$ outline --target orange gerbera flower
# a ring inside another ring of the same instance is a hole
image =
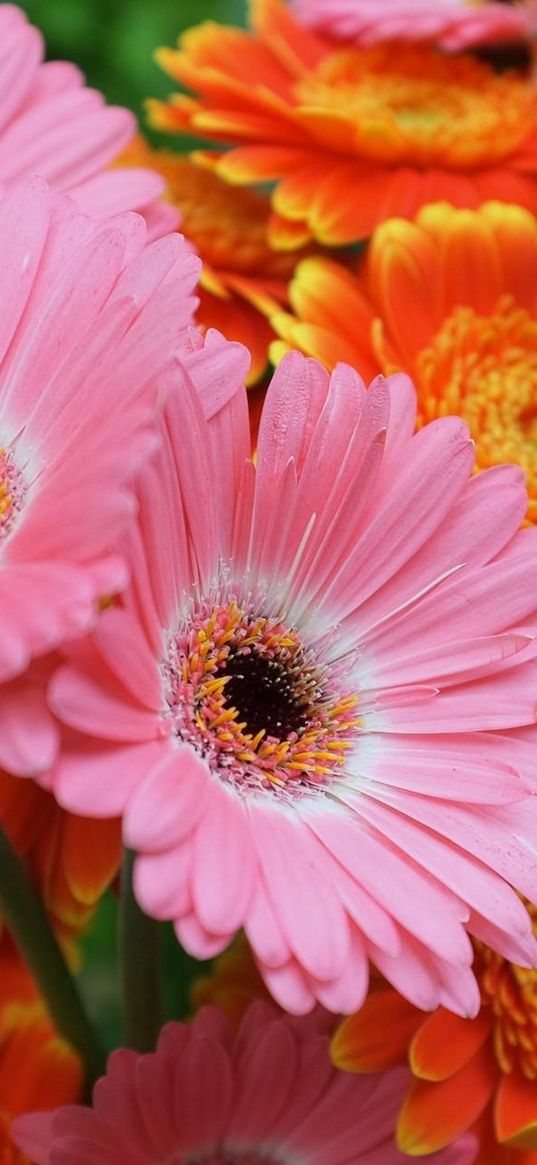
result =
[[[253,384],[260,378],[267,364],[268,346],[275,336],[267,317],[287,302],[287,288],[298,257],[275,252],[269,245],[267,229],[271,211],[269,198],[254,190],[237,190],[213,173],[192,163],[188,158],[168,151],[153,150],[141,137],[121,156],[121,165],[150,167],[159,172],[166,182],[168,199],[180,210],[182,230],[203,261],[199,292],[198,321],[204,329],[215,327],[229,339],[241,341],[251,352],[252,362],[247,384]]]
[[[412,1156],[421,1156],[447,1145],[464,1130],[472,1129],[479,1137],[480,1151],[475,1165],[537,1165],[537,970],[522,969],[476,940],[475,945],[475,971],[481,990],[482,1008],[475,1019],[465,1019],[441,1008],[427,1017],[393,990],[383,985],[371,994],[361,1011],[343,1021],[332,1040],[332,1057],[339,1068],[353,1072],[381,1071],[408,1058],[415,1078],[398,1119],[397,1136],[400,1149]]]
[[[82,1083],[82,1071],[79,1058],[65,1041],[57,1035],[40,1000],[32,980],[12,945],[8,935],[4,932],[0,945],[0,1165],[26,1165],[28,1158],[13,1146],[10,1135],[11,1120],[20,1114],[37,1110],[48,1110],[80,1099]]]
[[[376,224],[393,215],[411,216],[425,203],[445,197],[458,206],[475,207],[486,198],[501,197],[537,211],[537,90],[519,73],[496,74],[490,66],[467,55],[445,56],[431,48],[388,44],[369,49],[345,47],[301,27],[280,0],[251,0],[251,32],[207,22],[186,32],[179,42],[179,50],[161,49],[157,58],[168,74],[200,96],[173,95],[168,104],[152,101],[149,110],[153,125],[170,130],[184,131],[235,147],[208,159],[220,175],[232,183],[245,184],[269,180],[276,182],[271,239],[279,247],[294,247],[312,235],[326,245],[340,245],[367,236]]]
[[[537,220],[522,208],[495,202],[486,204],[476,211],[460,211],[445,203],[424,207],[413,222],[397,218],[379,226],[355,275],[338,264],[316,257],[300,264],[289,293],[296,317],[281,314],[273,320],[284,340],[273,347],[275,360],[290,345],[322,359],[331,368],[338,359],[352,363],[368,381],[374,370],[390,373],[398,369],[409,373],[417,386],[420,408],[420,424],[446,414],[458,413],[467,423],[476,444],[479,469],[511,461],[525,469],[529,495],[528,520],[537,522]]]
[[[13,776],[0,769],[0,820],[14,848],[25,860],[59,935],[67,938],[87,923],[99,899],[117,872],[121,854],[120,823],[115,819],[105,820],[79,817],[60,808],[52,795],[38,786],[32,781]]]

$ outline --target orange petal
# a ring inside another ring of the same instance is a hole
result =
[[[294,146],[266,145],[237,147],[219,156],[215,167],[213,153],[213,166],[222,178],[232,183],[241,184],[255,182],[274,181],[284,175],[294,172],[298,165],[310,158],[309,153]],[[198,164],[201,152],[197,151],[192,154],[192,160]]]
[[[537,186],[534,173],[525,174],[506,169],[476,171],[475,180],[477,195],[476,203],[480,203],[494,198],[506,203],[519,204],[537,215]]]
[[[3,1107],[13,1116],[34,1109],[48,1109],[78,1099],[81,1085],[81,1065],[78,1057],[65,1041],[56,1035],[40,1004],[11,1008],[11,1030],[6,1033],[0,1049],[0,1092]]]
[[[326,53],[326,47],[320,37],[295,21],[289,9],[278,0],[252,0],[250,8],[250,23],[252,28],[271,49],[278,58],[292,74],[299,76],[306,70],[315,69]]]
[[[280,251],[290,251],[300,249],[311,240],[311,232],[305,222],[292,222],[274,212],[270,217],[267,230],[268,239],[271,246]]]
[[[296,270],[290,289],[290,301],[295,311],[303,320],[332,328],[350,341],[354,341],[356,331],[369,331],[373,313],[371,306],[365,295],[359,278],[340,264],[320,257],[310,257],[301,261]]]
[[[448,1145],[477,1120],[493,1093],[498,1077],[498,1067],[494,1058],[481,1052],[456,1075],[445,1081],[434,1083],[418,1080],[414,1082],[401,1111],[397,1127],[397,1142],[400,1149],[412,1156],[422,1156],[436,1151]]]
[[[204,328],[217,328],[228,340],[242,342],[251,352],[251,365],[246,381],[247,385],[253,384],[260,378],[268,362],[268,347],[274,334],[267,320],[252,306],[236,296],[232,296],[229,300],[218,299],[202,289],[200,296],[200,303],[197,315],[198,320]]]
[[[332,162],[327,156],[325,160],[325,175],[304,215],[308,219],[315,238],[327,246],[338,246],[362,240],[368,237],[379,222],[392,215],[412,214],[419,205],[418,191],[421,177],[409,169],[391,170],[380,165],[362,164],[358,161],[347,162],[336,159]]]
[[[497,1092],[495,1108],[495,1123],[497,1135],[500,1142],[518,1149],[537,1150],[537,1081],[528,1079],[515,1069],[513,1072],[503,1076]]]
[[[423,1018],[423,1013],[390,988],[372,993],[359,1012],[346,1018],[337,1029],[331,1044],[331,1057],[337,1067],[349,1072],[366,1073],[376,1072],[406,1061],[409,1042]]]
[[[367,272],[372,296],[384,321],[391,347],[399,354],[398,364],[405,369],[411,369],[417,353],[430,344],[434,335],[443,322],[446,312],[443,283],[444,271],[438,245],[420,225],[398,218],[388,220],[375,231],[369,251]]]
[[[121,857],[121,827],[119,819],[95,819],[79,817],[73,814],[65,814],[62,854],[67,881],[72,892],[78,902],[86,906],[93,906],[114,878],[119,868]]]
[[[445,1080],[457,1073],[474,1057],[490,1034],[492,1024],[490,1013],[484,1008],[475,1019],[464,1019],[442,1008],[440,1008],[425,1020],[413,1039],[410,1050],[410,1065],[414,1075],[429,1081],[438,1081]]]
[[[449,312],[459,304],[472,306],[479,314],[487,315],[493,311],[503,290],[501,264],[497,244],[490,226],[478,211],[461,210],[453,215],[445,233],[440,258],[444,268],[446,307]]]
[[[479,211],[494,233],[500,256],[503,275],[502,290],[512,294],[517,303],[533,313],[535,308],[537,284],[537,224],[535,218],[524,208],[494,201],[486,203]]]
[[[516,1150],[512,1151],[499,1144],[496,1137],[493,1121],[493,1104],[488,1104],[476,1123],[472,1127],[470,1131],[475,1138],[479,1147],[477,1156],[474,1165],[530,1165],[526,1158],[522,1159]]]

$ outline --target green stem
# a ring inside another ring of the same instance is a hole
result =
[[[159,932],[159,924],[142,912],[133,894],[132,877],[135,854],[131,851],[125,850],[122,873],[119,924],[120,970],[123,1005],[123,1041],[126,1046],[141,1052],[154,1051],[161,1024],[161,998]]]
[[[0,824],[0,905],[10,931],[39,987],[52,1020],[60,1034],[79,1053],[85,1068],[86,1091],[90,1090],[93,1083],[104,1070],[105,1056],[97,1035],[89,1019],[56,937],[50,925],[43,903],[31,882],[24,864],[12,847]]]

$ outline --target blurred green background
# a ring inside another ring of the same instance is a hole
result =
[[[173,45],[182,30],[205,19],[231,24],[245,23],[246,0],[18,0],[29,19],[41,29],[47,42],[47,56],[52,59],[68,59],[77,63],[85,73],[89,83],[102,91],[110,102],[126,105],[135,111],[143,123],[143,101],[146,96],[166,97],[173,87],[171,80],[161,73],[153,60],[153,50],[160,45]]]

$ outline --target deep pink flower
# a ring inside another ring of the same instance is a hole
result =
[[[172,394],[164,415],[164,446],[141,476],[139,521],[127,550],[133,580],[122,607],[104,611],[94,632],[52,680],[51,701],[59,717],[73,730],[52,781],[60,803],[91,815],[123,814],[125,843],[138,851],[134,885],[142,907],[155,918],[174,919],[178,938],[200,959],[222,950],[243,926],[268,987],[288,1011],[307,1011],[316,999],[332,1010],[351,1011],[359,1006],[367,990],[369,957],[406,996],[426,1009],[441,1003],[465,1014],[477,1012],[480,998],[471,968],[470,931],[521,964],[537,960],[527,912],[507,881],[537,900],[536,803],[525,780],[535,779],[537,660],[534,613],[537,529],[518,530],[527,505],[522,471],[504,466],[471,478],[475,450],[459,418],[437,420],[415,435],[415,392],[406,377],[377,380],[368,392],[352,369],[341,364],[331,377],[316,363],[293,352],[282,362],[269,389],[260,425],[256,469],[250,460],[246,396],[242,390],[207,424],[193,390]]]
[[[161,1033],[155,1053],[142,1055],[124,1049],[109,1058],[107,1075],[95,1085],[92,1109],[71,1105],[53,1112],[19,1117],[13,1124],[14,1141],[39,1165],[195,1165],[401,1165],[409,1159],[397,1150],[394,1139],[395,1122],[410,1074],[403,1068],[374,1076],[354,1076],[340,1072],[331,1065],[322,1020],[312,1016],[298,1021],[275,1013],[268,1005],[257,1001],[248,1008],[237,1034],[217,1008],[202,1009],[191,1026],[169,1023]],[[470,1165],[476,1151],[471,1138],[467,1136],[442,1152],[420,1158],[431,1165]]]
[[[55,737],[36,672],[21,678],[31,660],[56,648],[67,637],[80,634],[95,617],[97,599],[125,583],[125,564],[111,548],[132,514],[134,503],[129,484],[134,472],[154,444],[154,411],[156,396],[171,375],[186,330],[192,323],[199,263],[179,235],[171,235],[147,246],[144,219],[130,214],[98,222],[83,215],[67,196],[51,194],[41,178],[30,178],[0,189],[0,274],[2,309],[0,324],[0,608],[3,616],[0,643],[0,764],[15,772],[47,767],[54,757]]]
[[[356,41],[364,47],[396,39],[410,42],[430,41],[447,50],[456,51],[478,44],[515,41],[528,38],[537,29],[537,10],[532,0],[513,6],[500,2],[477,0],[291,0],[291,6],[299,19],[305,24],[335,37]]]
[[[158,200],[165,187],[162,178],[150,169],[109,169],[110,165],[136,134],[136,119],[128,109],[106,105],[100,93],[86,87],[83,76],[73,64],[61,61],[43,63],[44,49],[41,33],[28,22],[22,10],[12,4],[0,4],[0,182],[36,173],[46,178],[51,187],[71,194],[81,209],[100,217],[126,210],[137,210],[145,215],[151,237],[156,237],[176,227],[178,216],[172,205]]]

